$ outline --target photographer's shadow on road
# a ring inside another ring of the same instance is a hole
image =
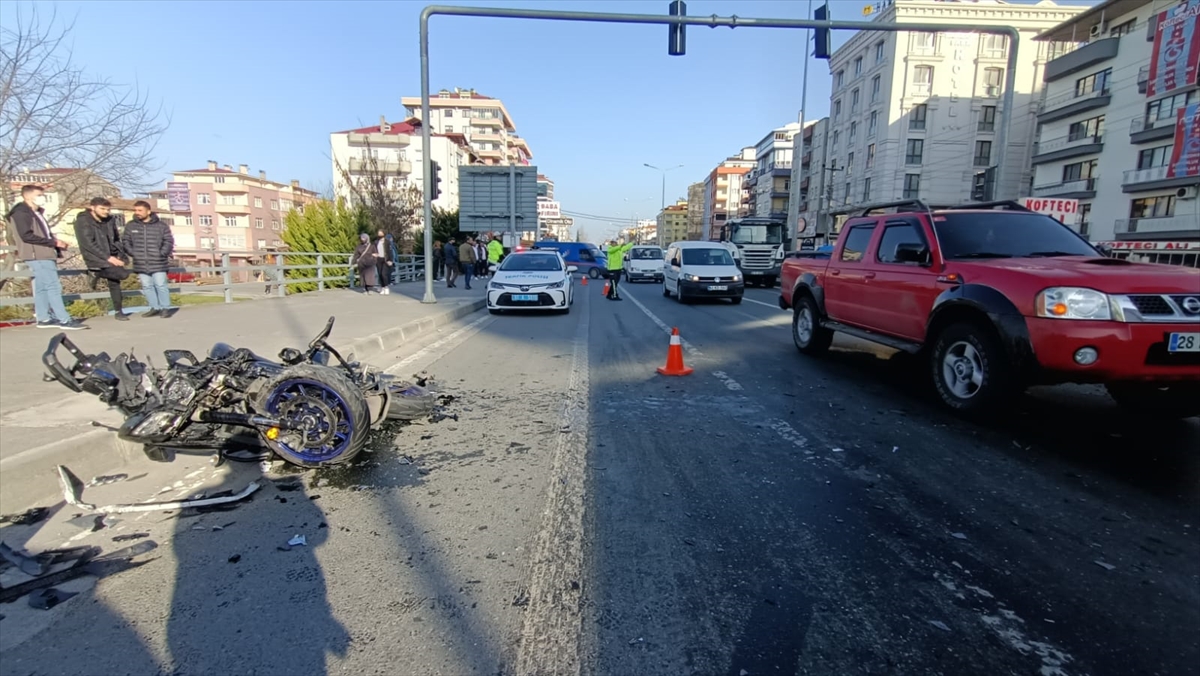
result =
[[[315,554],[329,534],[321,508],[307,494],[300,474],[282,478],[261,476],[258,463],[234,463],[223,485],[214,489],[239,491],[254,479],[262,485],[249,502],[234,503],[228,511],[186,512],[179,516],[172,545],[177,561],[176,583],[167,624],[167,640],[171,663],[164,666],[167,672],[177,676],[245,674],[313,675],[326,674],[328,655],[345,656],[350,640],[345,628],[334,618],[328,601],[324,574]],[[288,547],[288,541],[296,535],[303,535],[307,544]]]

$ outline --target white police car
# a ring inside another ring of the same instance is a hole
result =
[[[568,266],[560,253],[551,249],[535,249],[514,252],[505,257],[496,268],[487,288],[487,308],[493,314],[498,314],[506,310],[543,310],[568,313],[573,302],[573,279],[571,274],[577,270],[576,266]]]

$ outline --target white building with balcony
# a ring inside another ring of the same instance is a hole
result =
[[[805,124],[795,143],[789,189],[788,220],[789,231],[799,238],[811,237],[828,230],[818,230],[818,224],[826,190],[826,145],[828,134],[829,118],[822,118]]]
[[[382,116],[379,125],[337,132],[330,134],[330,143],[334,191],[337,196],[353,203],[353,192],[349,181],[361,181],[373,171],[388,179],[389,187],[398,190],[413,186],[423,190],[423,142],[419,120],[411,119],[405,122],[388,123]],[[477,159],[465,138],[457,134],[434,133],[431,139],[431,159],[440,165],[440,196],[432,203],[437,207],[449,210],[457,210],[459,201],[458,166],[471,164]]]
[[[974,175],[1000,162],[998,139],[1008,48],[1007,37],[967,33],[883,32],[858,32],[834,53],[829,63],[833,77],[829,119],[826,214],[844,212],[861,205],[915,197],[934,204],[958,204],[969,200]],[[994,188],[996,198],[1015,198],[1028,183],[1030,147],[1036,130],[1031,110],[1041,91],[1041,69],[1049,57],[1047,44],[1032,41],[1037,35],[1088,9],[1081,6],[1059,5],[1047,0],[1030,5],[996,1],[948,2],[933,0],[896,0],[871,17],[876,23],[947,23],[1015,27],[1020,33],[1013,110],[1001,183]]]
[[[750,216],[787,218],[793,157],[793,138],[801,132],[801,124],[796,122],[774,129],[763,137],[755,146],[755,166],[743,180],[748,184],[743,198],[746,208],[742,211]]]
[[[1196,85],[1147,97],[1149,72],[1158,15],[1180,3],[1176,0],[1108,0],[1044,33],[1038,39],[1061,55],[1045,64],[1045,94],[1038,111],[1039,135],[1033,155],[1032,195],[1040,197],[1080,199],[1081,222],[1076,229],[1095,242],[1151,242],[1200,242],[1200,177],[1172,177],[1168,168],[1175,140],[1176,111],[1198,98]],[[1146,244],[1131,248],[1158,249],[1157,245]]]

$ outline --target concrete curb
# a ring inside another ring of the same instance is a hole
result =
[[[62,501],[56,469],[56,465],[66,465],[87,482],[92,476],[119,472],[136,473],[128,468],[151,462],[141,452],[129,453],[128,444],[118,443],[114,434],[106,430],[93,429],[79,435],[54,442],[42,448],[40,453],[6,458],[0,472],[0,513],[16,513],[34,505],[49,506]],[[453,308],[430,317],[421,318],[378,333],[335,345],[345,355],[352,352],[357,360],[366,360],[401,347],[406,343],[484,308],[487,300],[481,299],[457,305]]]

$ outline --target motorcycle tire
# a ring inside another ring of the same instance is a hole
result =
[[[370,428],[370,416],[367,403],[361,392],[338,369],[317,365],[305,364],[290,367],[268,381],[263,388],[258,408],[263,415],[288,420],[306,420],[311,429],[302,434],[303,442],[297,443],[298,433],[282,431],[272,440],[268,434],[262,434],[264,444],[285,461],[302,467],[313,468],[345,463],[353,459],[365,446]]]

